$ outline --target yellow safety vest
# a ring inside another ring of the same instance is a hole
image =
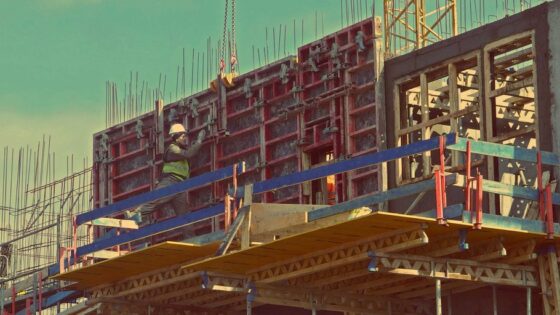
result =
[[[179,177],[184,180],[185,179],[189,178],[190,174],[190,169],[188,161],[186,159],[178,161],[168,162],[165,161],[165,155],[167,154],[167,150],[164,155],[164,163],[162,172],[166,174],[170,174],[175,175]]]

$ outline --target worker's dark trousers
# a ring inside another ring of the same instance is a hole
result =
[[[139,212],[142,218],[142,222],[148,222],[151,214],[159,208],[167,204],[171,206],[177,216],[187,213],[187,202],[186,198],[187,196],[186,192],[182,192],[171,196],[169,196],[152,201],[142,205],[135,210],[135,212]],[[160,179],[155,189],[160,189],[180,182],[182,181],[173,176],[165,176],[161,179]],[[191,224],[188,226],[183,228],[184,234],[183,232],[185,238],[195,236],[194,231]]]

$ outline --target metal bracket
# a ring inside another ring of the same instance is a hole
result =
[[[281,64],[281,69],[279,75],[282,84],[287,84],[289,81],[288,72],[289,74],[289,67],[285,64]]]
[[[257,292],[257,289],[254,283],[252,282],[248,282],[247,285],[247,302],[251,303],[255,301],[256,296]]]
[[[264,99],[259,98],[254,104],[253,102],[253,107],[256,109],[258,109],[264,106],[266,102]]]
[[[376,257],[375,251],[368,251],[368,257],[372,258],[371,259],[368,265],[368,271],[372,272],[376,272],[379,271],[377,260],[377,255]]]
[[[458,245],[460,250],[463,251],[467,250],[469,249],[469,245],[467,241],[467,237],[468,231],[467,229],[462,229],[460,230],[459,231],[459,243]]]
[[[290,92],[293,94],[294,94],[294,98],[295,96],[295,94],[300,92],[304,91],[303,87],[295,85],[294,85],[291,90]]]
[[[251,98],[253,95],[253,93],[251,89],[252,85],[252,82],[250,78],[246,78],[244,82],[243,89],[243,90],[245,94],[245,98]]]
[[[171,108],[169,112],[167,117],[168,121],[170,124],[174,122],[178,119],[177,110],[173,108]]]
[[[358,31],[355,37],[355,43],[357,44],[358,48],[358,52],[362,52],[367,49],[366,48],[364,42],[365,37],[363,32],[362,31]]]
[[[137,139],[140,139],[144,137],[143,132],[142,130],[144,125],[142,120],[140,119],[139,118],[136,122],[135,128],[136,136]]]
[[[189,97],[191,98],[188,98],[187,103],[188,106],[191,111],[191,115],[194,119],[195,118],[199,116],[198,110],[198,107],[200,104],[197,98],[193,97]]]
[[[326,135],[328,134],[337,133],[339,130],[340,129],[336,126],[327,126],[327,127],[323,129],[322,133]]]
[[[338,44],[337,43],[333,43],[330,50],[329,55],[331,59],[336,59],[340,55],[339,48]]]
[[[209,289],[209,277],[207,272],[205,271],[204,271],[200,273],[202,283],[201,286],[204,289]]]

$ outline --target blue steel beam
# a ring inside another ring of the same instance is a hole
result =
[[[278,189],[300,183],[325,177],[331,175],[345,172],[380,163],[385,162],[439,148],[439,137],[435,137],[430,139],[417,142],[407,145],[361,156],[318,167],[300,172],[279,177],[260,182],[254,183],[253,189],[253,193],[256,194]],[[455,134],[445,135],[446,141],[446,145],[452,145],[456,143],[456,138]]]
[[[199,176],[193,177],[179,183],[163,188],[141,194],[109,205],[104,207],[95,209],[91,211],[81,214],[76,217],[77,224],[80,225],[84,223],[95,219],[112,215],[142,204],[165,197],[169,196],[197,187],[210,183],[228,178],[233,176],[233,166],[228,166],[212,172],[203,174]],[[244,162],[238,165],[237,173],[239,174],[245,171]]]
[[[224,211],[224,204],[219,204],[214,206],[213,206],[182,215],[168,220],[143,227],[137,230],[132,230],[128,232],[109,238],[102,239],[78,248],[77,251],[77,256],[80,257],[97,251],[138,240],[154,235],[178,228],[185,225],[210,218],[222,214]],[[49,277],[59,273],[59,264],[49,266]]]
[[[420,182],[402,186],[389,190],[358,198],[331,206],[318,209],[308,212],[308,220],[311,222],[325,217],[334,215],[362,207],[400,198],[435,189],[435,179],[430,179]],[[446,185],[452,185],[455,183],[456,177],[455,173],[450,175],[446,176]]]

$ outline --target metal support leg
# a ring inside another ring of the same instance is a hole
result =
[[[37,273],[34,273],[33,276],[33,295],[31,313],[34,314],[36,313],[37,307],[37,300],[38,284],[38,280]]]
[[[248,298],[247,301],[247,309],[246,314],[248,315],[252,315],[252,303]]]
[[[251,315],[252,313],[252,304],[255,299],[256,292],[256,288],[253,283],[249,283],[248,286],[247,299],[246,297],[247,305],[247,315]]]
[[[2,315],[4,314],[4,299],[5,295],[4,290],[3,288],[0,288],[0,311]]]
[[[497,295],[496,286],[492,286],[492,292],[493,310],[493,314],[496,315],[498,314],[497,299]]]
[[[452,295],[449,295],[447,298],[447,315],[452,315]]]
[[[530,287],[528,287],[526,288],[527,294],[526,292],[527,306],[527,315],[532,315],[532,291]]]
[[[436,315],[443,315],[442,310],[441,291],[441,281],[440,279],[436,279]]]

